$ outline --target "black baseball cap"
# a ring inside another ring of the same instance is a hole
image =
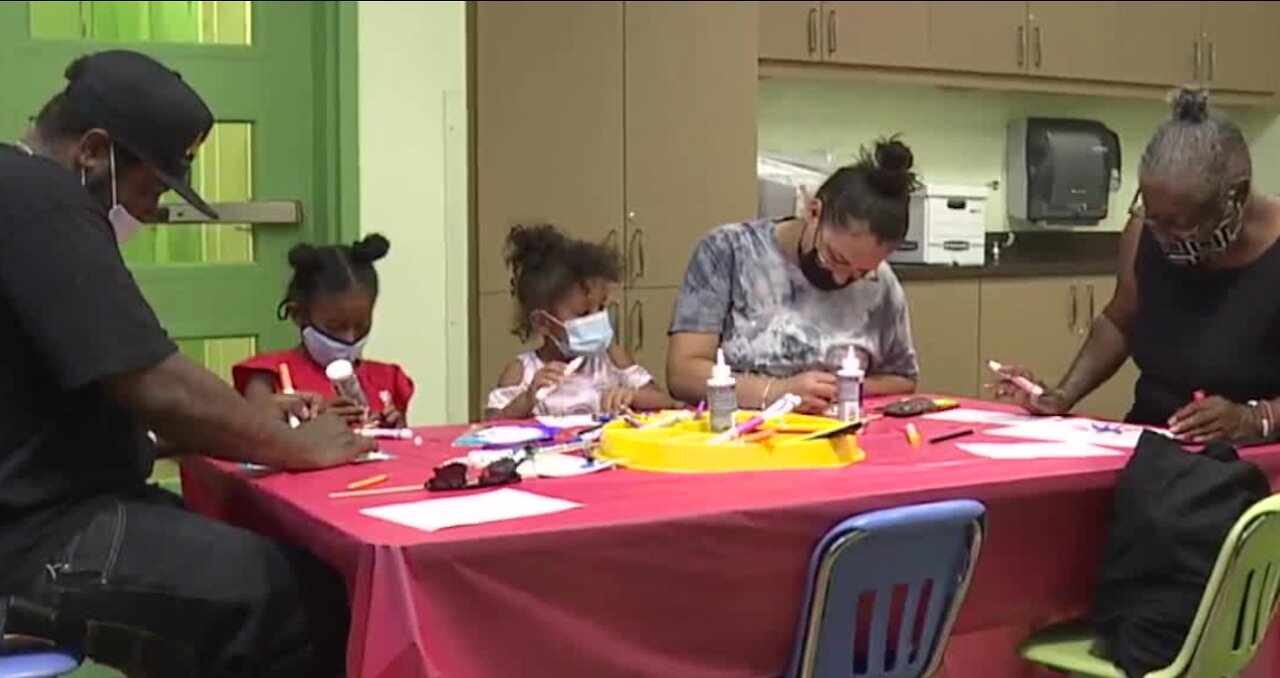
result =
[[[148,56],[133,51],[113,50],[85,56],[70,75],[65,92],[69,102],[89,125],[107,130],[114,142],[157,172],[162,181],[190,204],[210,218],[216,219],[218,215],[195,191],[189,183],[190,169],[196,151],[211,130],[214,120],[212,112],[198,94],[174,71]]]

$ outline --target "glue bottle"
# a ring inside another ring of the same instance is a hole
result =
[[[356,375],[352,363],[344,359],[340,359],[332,362],[327,366],[325,372],[327,377],[333,386],[338,396],[344,398],[361,407],[368,409],[368,401]]]
[[[725,361],[724,353],[721,348],[717,353],[717,362],[706,385],[706,400],[709,412],[710,430],[715,433],[721,433],[734,427],[738,405],[736,391],[736,381],[731,372],[730,368]]]
[[[836,418],[847,422],[860,420],[862,416],[862,405],[864,373],[857,355],[854,349],[850,347],[837,374],[837,387]]]

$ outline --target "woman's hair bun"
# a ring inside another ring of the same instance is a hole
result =
[[[871,184],[877,191],[890,196],[904,196],[917,189],[919,184],[917,174],[911,170],[914,164],[914,155],[908,146],[896,136],[881,139],[876,142],[868,171],[868,177]]]
[[[1204,89],[1183,87],[1172,92],[1169,98],[1172,111],[1172,119],[1176,121],[1196,124],[1204,122],[1209,118],[1209,93]]]
[[[290,249],[288,253],[288,262],[293,269],[300,272],[318,269],[321,265],[320,254],[320,250],[316,247],[308,243],[299,243]]]
[[[388,239],[379,234],[371,234],[351,245],[351,258],[357,262],[372,263],[385,257],[389,251],[390,244]]]

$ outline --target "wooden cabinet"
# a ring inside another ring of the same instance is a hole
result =
[[[1197,82],[1200,78],[1200,2],[1152,2],[1118,1],[1116,28],[1117,33],[1111,79],[1127,82],[1173,86]]]
[[[720,224],[752,218],[756,211],[756,178],[757,18],[752,3],[698,2],[631,2],[626,4],[625,93],[625,155],[626,249],[629,287],[670,287],[680,285],[692,249],[710,229]]]
[[[786,61],[819,61],[822,56],[821,15],[821,2],[777,1],[759,1],[758,46],[759,58]]]
[[[979,368],[979,282],[975,280],[951,280],[947,281],[908,281],[903,284],[909,306],[913,340],[921,370],[918,390],[923,393],[969,397],[980,397]]]
[[[1036,75],[1089,80],[1106,80],[1116,68],[1115,50],[1120,41],[1117,22],[1119,18],[1119,2],[1092,2],[1078,1],[1028,2],[1028,40],[1027,65],[1030,72]]]
[[[1026,2],[928,2],[929,63],[931,67],[943,70],[998,74],[1013,74],[1026,72],[1028,60],[1027,47]]]
[[[623,10],[621,2],[482,2],[473,4],[475,26],[474,95],[476,274],[479,292],[508,292],[510,276],[502,256],[509,227],[519,223],[553,223],[577,237],[600,241],[621,239],[623,210],[623,54]]]
[[[635,357],[660,379],[665,374],[666,324],[693,246],[718,224],[752,217],[756,209],[755,167],[758,17],[756,3],[692,2],[536,2],[470,2],[473,74],[476,289],[480,292],[472,341],[477,356],[473,388],[480,402],[520,345],[510,334],[509,279],[502,257],[507,231],[516,223],[551,222],[576,237],[615,244],[624,262],[624,280],[610,309],[617,341],[638,353]]]
[[[1274,2],[1200,2],[1202,9],[1201,25],[1203,33],[1202,61],[1201,70],[1203,83],[1210,88],[1246,92],[1274,92],[1277,84],[1277,59],[1280,55],[1275,38],[1276,31],[1280,26],[1280,14]]]
[[[1088,416],[1115,420],[1124,419],[1132,405],[1138,371],[1132,360],[1127,360],[1114,376],[1076,406],[1076,412]],[[1079,283],[1083,288],[1082,294],[1088,299],[1089,323],[1099,316],[1115,292],[1115,276],[1090,276],[1079,279]],[[1081,337],[1082,342],[1089,329],[1086,326]]]

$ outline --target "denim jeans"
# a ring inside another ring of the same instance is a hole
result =
[[[306,552],[194,514],[170,494],[150,489],[135,497],[120,499],[101,512],[52,559],[28,589],[12,598],[7,631],[43,636],[81,651],[97,662],[117,668],[133,678],[185,676],[235,677],[327,677],[343,675],[349,616],[344,587],[335,573]]]

